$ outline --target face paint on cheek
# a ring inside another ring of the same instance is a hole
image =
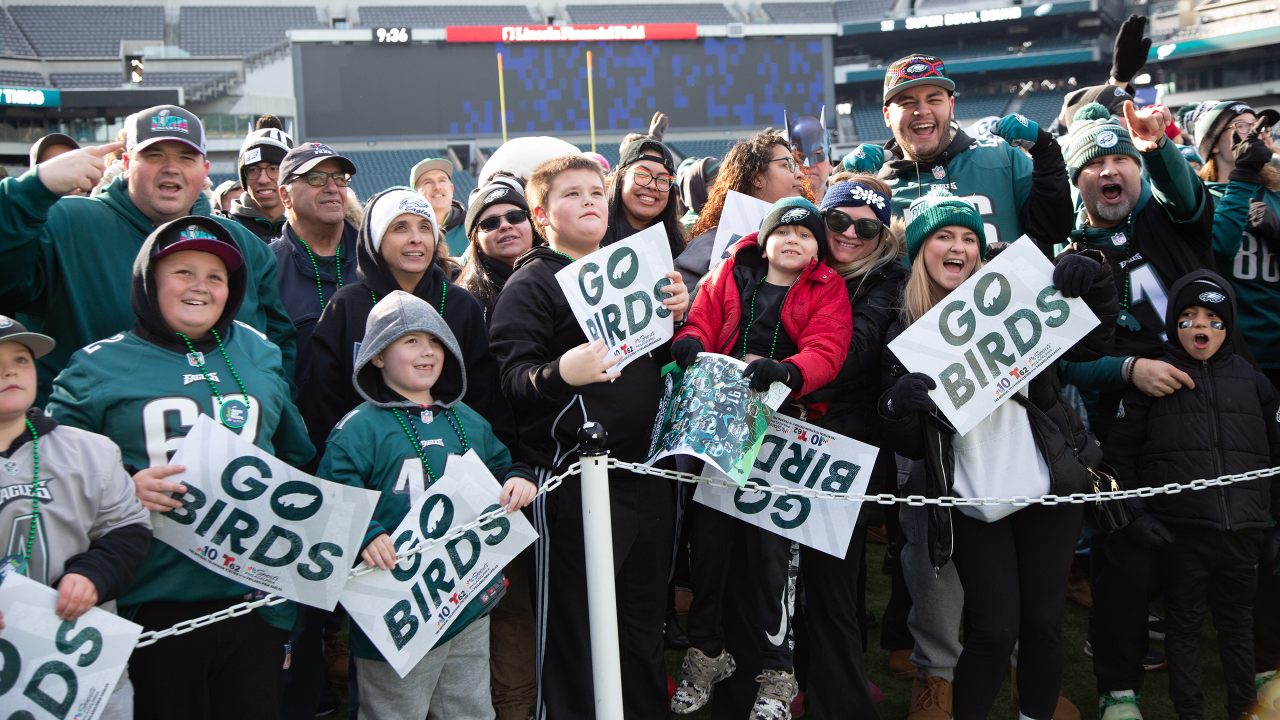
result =
[[[1183,320],[1179,322],[1178,327],[1181,329],[1188,329],[1192,327],[1195,321],[1191,320]]]
[[[1221,321],[1210,321],[1210,327],[1217,330],[1225,330],[1225,323]]]

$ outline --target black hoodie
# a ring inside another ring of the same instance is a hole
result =
[[[1280,465],[1280,397],[1268,379],[1235,352],[1230,336],[1213,356],[1203,362],[1190,356],[1178,340],[1177,319],[1183,309],[1170,302],[1166,314],[1166,330],[1169,339],[1164,345],[1164,360],[1191,376],[1195,388],[1184,387],[1164,397],[1151,397],[1135,389],[1129,389],[1111,425],[1104,458],[1117,472],[1117,479],[1127,488],[1159,486],[1246,472]],[[1271,518],[1280,518],[1280,480],[1271,477],[1193,491],[1147,497],[1145,507],[1169,526],[1219,530],[1267,530]],[[1170,290],[1169,298],[1176,298],[1187,285],[1199,281],[1211,281],[1235,308],[1235,295],[1230,283],[1210,270],[1198,270],[1181,277]]]
[[[520,257],[497,302],[491,322],[492,345],[501,367],[501,388],[519,419],[519,460],[544,468],[561,471],[577,459],[577,432],[588,420],[602,423],[608,435],[606,446],[612,458],[630,462],[643,461],[649,449],[663,388],[660,369],[669,361],[669,343],[629,363],[617,380],[574,387],[563,381],[557,365],[562,354],[588,341],[554,275],[571,261],[547,247],[535,247]]]
[[[311,336],[311,386],[299,396],[299,404],[315,447],[323,448],[331,430],[343,416],[363,401],[353,385],[354,362],[364,335],[367,318],[376,301],[401,288],[383,259],[374,249],[369,232],[369,210],[385,192],[369,197],[357,238],[357,280],[342,287],[331,297]],[[509,449],[516,446],[515,425],[510,406],[498,391],[498,365],[490,348],[483,312],[478,302],[464,289],[452,283],[437,263],[433,261],[412,293],[438,310],[457,339],[466,362],[466,373],[471,382],[467,397],[468,405],[492,425],[495,434]]]

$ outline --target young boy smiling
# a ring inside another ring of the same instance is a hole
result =
[[[598,248],[609,224],[601,166],[589,158],[573,155],[546,161],[534,171],[525,194],[549,247],[535,247],[521,257],[497,302],[491,324],[492,346],[500,364],[502,390],[518,418],[519,441],[518,458],[536,467],[539,482],[562,472],[577,458],[577,432],[587,421],[601,422],[608,434],[606,448],[613,459],[640,463],[648,452],[662,394],[661,368],[669,361],[666,346],[635,359],[619,373],[602,340],[589,344],[554,274]],[[667,700],[663,650],[663,629],[673,530],[671,487],[667,481],[616,470],[609,472],[624,704],[630,717],[665,717]],[[537,717],[591,717],[593,709],[579,478],[569,475],[560,489],[534,501],[536,580],[536,659],[539,681]],[[688,306],[688,294],[678,274],[672,270],[664,304],[680,322]]]
[[[1111,429],[1105,457],[1128,487],[1152,487],[1257,470],[1280,465],[1280,398],[1267,378],[1234,353],[1230,338],[1236,322],[1235,296],[1230,283],[1209,270],[1198,270],[1177,281],[1169,293],[1164,360],[1186,373],[1194,382],[1163,397],[1151,397],[1135,389],[1126,393]],[[1156,548],[1166,614],[1165,648],[1169,664],[1171,700],[1181,720],[1204,718],[1204,699],[1200,689],[1199,639],[1207,601],[1219,636],[1219,650],[1226,683],[1228,718],[1246,717],[1255,700],[1252,608],[1260,560],[1263,572],[1273,572],[1280,533],[1271,520],[1280,516],[1280,486],[1270,477],[1196,491],[1157,495],[1143,500],[1127,532],[1141,545]],[[1137,700],[1102,696],[1101,707]]]

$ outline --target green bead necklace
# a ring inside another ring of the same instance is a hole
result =
[[[299,238],[299,241],[306,251],[311,262],[316,279],[317,291],[322,313],[325,307],[325,301],[318,269],[318,265],[315,256],[309,247],[307,243]],[[342,287],[343,283],[341,273],[341,242],[339,242],[335,256],[335,263],[337,279],[337,287]]]
[[[38,436],[33,424],[28,418],[25,423],[32,437],[34,466],[32,486],[32,493],[33,511],[29,536],[26,553],[26,561],[29,565],[37,534],[39,513],[39,495],[40,487],[39,464]]]
[[[426,459],[421,440],[414,425],[407,420],[407,415],[402,409],[394,408],[393,413],[408,437],[418,456],[424,470],[430,481],[427,485],[434,484],[439,478],[430,467]],[[454,408],[449,408],[446,415],[452,428],[462,444],[463,454],[470,448],[465,431]]]
[[[764,283],[763,279],[753,292],[750,305],[750,320],[746,328],[743,332],[743,339],[742,352],[745,361],[747,354],[747,338],[751,328],[754,324],[756,308],[756,298],[760,286]],[[781,313],[780,311],[777,324],[775,326],[768,358],[774,359],[779,330],[782,324]],[[788,288],[787,294],[784,294],[783,305],[785,305],[785,300],[790,288]]]
[[[228,420],[225,405],[223,398],[207,370],[202,358],[202,354],[197,353],[190,339],[184,333],[176,332],[185,342],[203,377],[211,389],[218,402],[221,409],[218,414],[220,422],[229,429],[238,430],[247,423],[250,405],[249,395],[245,386],[231,362],[221,338],[215,329],[211,328],[210,332],[214,336],[223,357],[244,398],[245,410],[244,417],[238,425],[232,420]]]

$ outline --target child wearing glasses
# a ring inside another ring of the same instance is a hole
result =
[[[779,381],[793,390],[779,412],[811,420],[825,411],[825,405],[801,405],[800,398],[832,381],[845,361],[851,338],[851,304],[840,275],[823,262],[828,253],[823,217],[816,206],[802,198],[786,198],[775,202],[756,233],[746,236],[731,248],[729,257],[710,272],[693,303],[688,320],[672,345],[672,356],[681,367],[689,367],[703,351],[743,358],[752,390],[763,391]],[[789,572],[793,552],[792,541],[708,508],[694,504],[690,542],[693,595],[687,630],[691,645],[684,661],[681,681],[670,704],[676,714],[692,713],[708,701],[712,684],[731,676],[737,665],[726,649],[721,619],[721,599],[734,545],[743,542],[753,574],[753,593],[743,600],[753,618],[762,671],[752,718],[790,719],[789,704],[798,691],[792,665],[791,614],[795,583]]]
[[[607,246],[659,223],[664,226],[673,258],[678,257],[685,248],[686,238],[676,197],[671,191],[675,184],[675,162],[671,151],[659,141],[641,137],[624,146],[619,164],[607,191],[609,226],[601,246]]]

